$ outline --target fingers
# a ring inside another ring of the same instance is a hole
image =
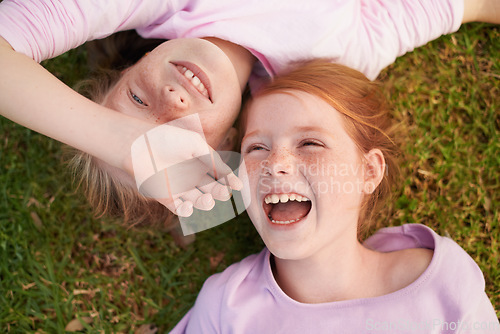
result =
[[[174,201],[176,205],[176,210],[174,211],[178,216],[186,217],[190,216],[193,212],[193,208],[201,210],[208,211],[212,209],[215,205],[215,201],[210,193],[204,193],[197,189],[193,189],[182,194],[181,197]]]
[[[178,198],[174,200],[168,199],[156,199],[159,203],[163,205],[173,213],[181,217],[187,217],[191,216],[194,210],[193,209],[193,203],[190,201],[185,201],[181,198]]]
[[[192,215],[193,211],[193,203],[189,201],[186,201],[182,202],[182,200],[179,201],[181,201],[180,203],[174,212],[179,216],[182,217],[188,217]]]
[[[194,207],[198,209],[207,211],[212,209],[215,205],[215,202],[211,194],[205,194],[201,193],[198,189],[193,189],[195,190],[190,191],[183,195],[183,199],[190,201],[194,204]]]
[[[193,158],[178,163],[167,168],[166,173],[172,194],[180,194],[198,187],[203,184],[202,180],[206,175],[209,170],[208,167],[197,158]],[[207,181],[211,182],[212,180]]]
[[[209,169],[209,174],[215,178],[219,182],[228,186],[234,190],[241,190],[243,186],[242,181],[234,174],[232,170],[222,159],[218,152],[211,149],[210,154],[208,155],[199,156],[198,159],[204,163]]]
[[[205,194],[211,194],[213,198],[217,200],[224,201],[230,199],[231,195],[231,191],[227,185],[217,182],[214,178],[207,174],[202,179],[202,185],[197,188]]]
[[[183,203],[182,199],[178,198],[174,200],[173,200],[170,198],[153,198],[157,201],[164,206],[173,213],[176,214],[177,214],[178,209]],[[188,217],[190,215],[189,213]]]
[[[228,201],[231,197],[231,189],[240,191],[243,187],[243,182],[235,175],[230,167],[226,165],[218,153],[213,150],[210,155],[201,156],[196,159],[206,167],[199,166],[194,169],[191,167],[196,165],[193,160],[188,164],[183,163],[183,169],[178,164],[179,169],[182,170],[184,175],[175,178],[186,186],[186,171],[194,172],[198,168],[197,173],[189,173],[191,182],[195,181],[196,185],[192,185],[195,189],[188,190],[178,195],[182,199],[182,203],[176,205],[176,212],[179,216],[188,217],[193,213],[193,208],[206,211],[211,210],[215,205],[215,199],[222,201]],[[201,177],[194,176],[201,173],[203,169],[206,173]],[[169,175],[172,170],[169,170]]]
[[[189,217],[193,212],[193,208],[206,211],[211,210],[215,205],[215,199],[222,201],[225,201],[231,198],[231,190],[226,184],[222,184],[216,181],[210,175],[206,174],[199,179],[199,185],[190,190],[181,193],[173,194],[173,198],[166,198],[163,196],[155,197],[155,199],[174,213],[183,217]],[[166,190],[160,192],[156,189],[155,193],[160,194],[166,193]],[[227,176],[223,181],[227,182]],[[159,181],[156,185],[158,186]]]
[[[231,172],[231,173],[222,178],[218,180],[219,182],[230,187],[231,189],[240,191],[243,187],[243,183],[235,174]]]

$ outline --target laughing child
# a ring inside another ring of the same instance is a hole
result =
[[[343,66],[318,60],[307,63],[280,77],[258,92],[246,106],[242,118],[243,136],[241,150],[250,191],[246,196],[249,217],[267,246],[263,251],[229,267],[206,281],[193,308],[174,329],[172,333],[407,333],[499,333],[500,326],[494,310],[484,290],[484,278],[478,266],[466,252],[452,240],[438,235],[426,226],[415,224],[384,228],[361,243],[358,236],[369,227],[370,219],[383,199],[389,195],[398,171],[395,161],[396,146],[391,139],[392,125],[378,86],[356,71]]]

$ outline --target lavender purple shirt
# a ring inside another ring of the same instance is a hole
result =
[[[135,29],[144,37],[165,39],[214,36],[243,46],[249,50],[260,60],[254,71],[254,78],[279,73],[292,61],[309,59],[315,57],[327,58],[363,72],[369,79],[375,79],[382,69],[393,62],[397,57],[442,35],[458,30],[462,21],[464,8],[463,0],[253,0],[99,0],[4,0],[0,4],[0,33],[15,49],[38,61],[57,56],[92,39],[102,38],[120,30]]]
[[[273,276],[270,264],[270,254],[267,249],[227,268],[224,272],[211,276],[205,283],[194,306],[170,333],[230,333],[271,334],[282,333],[291,334],[351,333],[355,334],[372,333],[500,333],[500,325],[490,301],[484,291],[485,283],[481,270],[470,256],[450,238],[442,237],[423,225],[411,224],[382,229],[365,241],[366,247],[383,252],[388,252],[410,248],[426,248],[435,250],[430,264],[423,274],[411,284],[398,291],[378,297],[317,304],[304,304],[291,299],[280,289]]]

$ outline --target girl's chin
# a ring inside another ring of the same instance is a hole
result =
[[[306,251],[296,247],[292,248],[291,244],[287,245],[276,245],[274,244],[267,247],[274,257],[276,262],[281,260],[286,261],[297,261],[306,258],[305,252]]]
[[[274,228],[269,228],[270,223],[267,226],[258,230],[258,231],[266,246],[273,255],[279,258],[289,260],[296,260],[304,257],[303,250],[308,244],[308,238],[311,234],[310,231],[306,225],[295,224],[291,226]]]

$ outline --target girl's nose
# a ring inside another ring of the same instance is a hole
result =
[[[183,111],[189,108],[189,97],[187,93],[180,88],[176,88],[173,86],[168,85],[162,88],[162,95],[164,99],[164,103],[166,104],[166,108],[179,110]]]
[[[277,176],[281,176],[293,174],[295,171],[295,167],[293,155],[288,149],[284,148],[276,148],[278,149],[273,149],[266,159],[265,169],[264,172],[270,175]]]

